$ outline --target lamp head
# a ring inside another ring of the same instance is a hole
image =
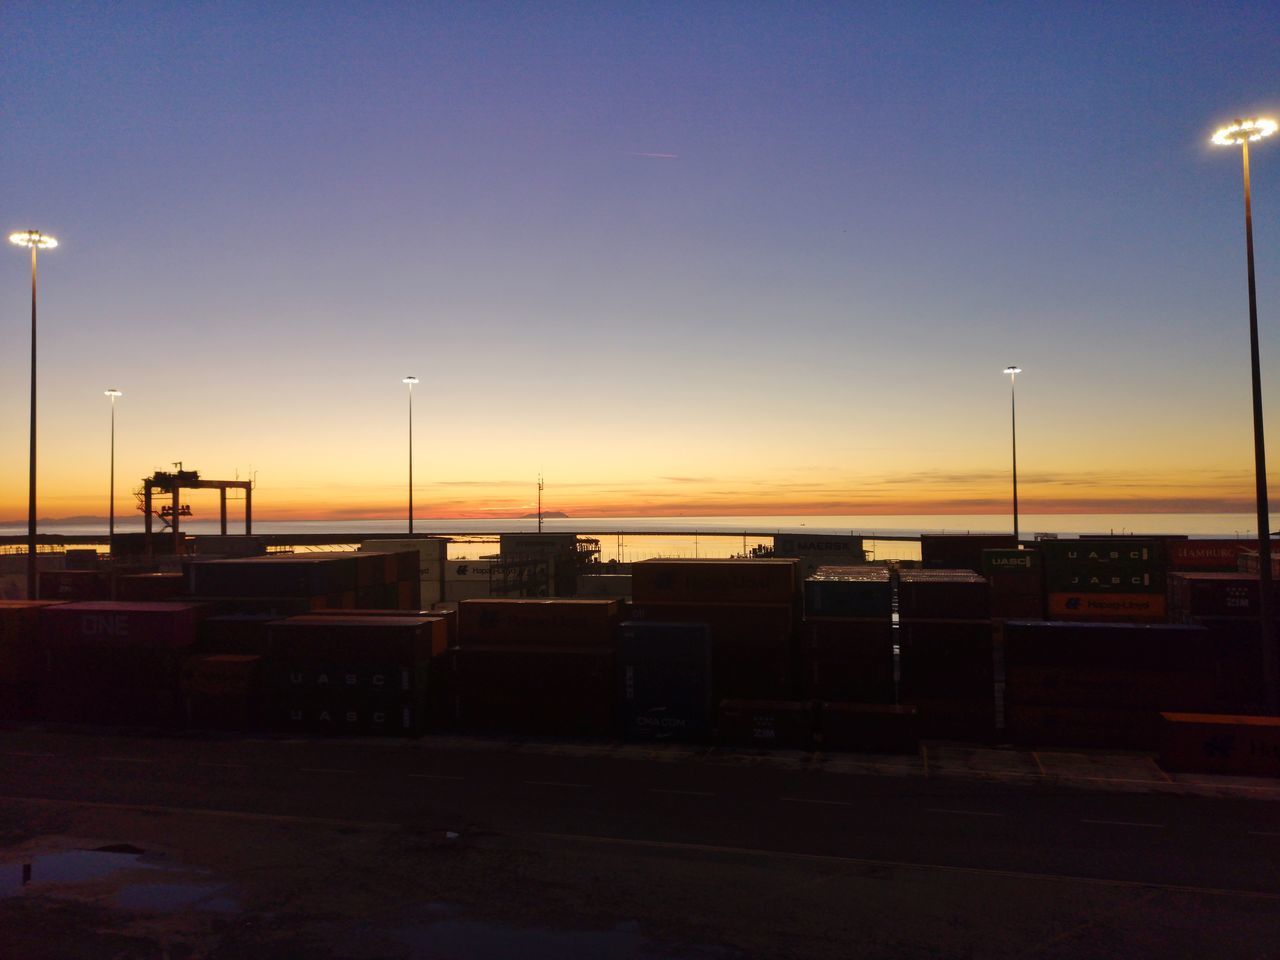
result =
[[[104,395],[105,395],[113,399],[123,396],[122,392],[114,388],[104,391]]]
[[[1007,375],[1015,375],[1023,372],[1021,368],[1015,365],[1009,365],[1002,372]]]
[[[416,377],[410,376],[402,379],[402,382],[411,386],[419,383],[419,379]]]
[[[31,229],[23,231],[19,231],[9,235],[9,242],[19,246],[38,249],[52,249],[58,245],[57,240],[51,236],[44,234],[37,230]]]
[[[1257,118],[1241,119],[1237,118],[1229,125],[1221,128],[1212,135],[1211,142],[1217,145],[1230,146],[1263,139],[1276,133],[1278,125],[1274,119],[1266,118]]]

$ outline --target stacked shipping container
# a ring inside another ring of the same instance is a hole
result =
[[[307,615],[276,621],[269,626],[270,644],[265,666],[272,725],[285,729],[321,733],[417,735],[425,728],[428,671],[433,647],[442,644],[446,625],[440,618],[327,616]]]
[[[1006,730],[1013,743],[1149,749],[1156,745],[1158,711],[1164,710],[1211,710],[1214,696],[1211,637],[1204,628],[1186,625],[1010,621],[1005,624]]]
[[[921,733],[959,739],[991,739],[995,733],[996,711],[994,680],[994,655],[987,580],[970,570],[936,570],[900,570],[898,582],[898,609],[900,621],[900,700],[918,708]]]
[[[1169,541],[1159,539],[1082,538],[1075,540],[1046,540],[1039,543],[1045,562],[1048,616],[1056,620],[1073,620],[1093,622],[1163,622],[1166,609],[1166,576],[1169,566]]]
[[[475,599],[461,602],[458,607],[458,640],[453,652],[453,677],[456,720],[463,728],[527,734],[581,734],[598,736],[614,730],[616,715],[615,642],[620,610],[616,600]]]

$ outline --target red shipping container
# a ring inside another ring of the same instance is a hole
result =
[[[61,571],[40,571],[38,575],[39,597],[44,600],[67,601],[109,600],[111,588],[110,577],[106,572],[90,570],[63,570]]]
[[[632,598],[637,605],[658,602],[778,604],[795,604],[800,590],[800,566],[798,561],[781,559],[733,560],[651,559],[632,564]]]
[[[903,621],[914,619],[941,620],[984,620],[990,618],[990,589],[986,579],[970,571],[946,570],[904,570],[899,573],[898,594],[898,613]]]
[[[313,614],[276,621],[270,625],[270,658],[275,663],[325,662],[337,664],[391,664],[415,666],[429,662],[433,649],[440,648],[446,638],[444,621],[438,618],[382,616],[351,617]]]
[[[1237,572],[1240,555],[1247,552],[1257,552],[1257,540],[1193,540],[1169,541],[1168,550],[1171,569],[1175,571]]]
[[[433,628],[431,633],[432,643],[432,656],[438,656],[444,653],[449,645],[450,633],[448,629],[448,618],[439,613],[428,610],[356,609],[331,609],[333,610],[314,611],[312,616],[330,616],[356,618],[373,617],[404,617],[426,619],[440,619],[445,621],[447,628],[443,631]]]
[[[39,614],[41,609],[57,605],[60,601],[37,600],[33,601],[0,601],[0,684],[34,684],[38,680],[40,669],[39,644]]]
[[[186,658],[182,665],[181,688],[183,695],[196,695],[206,698],[248,699],[262,688],[263,657],[254,655],[201,655]]]
[[[1280,777],[1280,718],[1267,716],[1247,716],[1165,712],[1160,715],[1159,765],[1166,770],[1234,775]]]
[[[1154,749],[1158,739],[1158,714],[1153,710],[1089,707],[1014,705],[1005,708],[1005,727],[1007,740],[1016,744],[1031,746],[1066,746],[1141,750]]]
[[[185,589],[185,576],[180,573],[146,573],[117,576],[115,583],[115,596],[117,600],[125,602],[139,602],[171,600],[181,595]]]
[[[613,644],[618,621],[618,605],[616,600],[521,599],[463,600],[459,605],[458,642],[462,645],[501,646],[588,646]]]

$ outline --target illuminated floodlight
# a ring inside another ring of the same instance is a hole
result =
[[[1212,142],[1217,145],[1228,146],[1257,141],[1272,135],[1277,131],[1278,125],[1275,120],[1268,118],[1252,118],[1243,120],[1237,118],[1231,124],[1216,131],[1211,138]]]
[[[46,249],[55,248],[58,244],[56,238],[33,229],[13,233],[9,235],[9,241],[16,245],[29,248]]]
[[[1009,365],[1002,372],[1007,375],[1015,375],[1023,372],[1021,368],[1015,365]]]
[[[421,381],[416,377],[410,376],[402,379],[403,383],[411,385],[417,384]]]
[[[123,396],[122,391],[112,388],[112,389],[105,390],[103,394],[113,399]]]

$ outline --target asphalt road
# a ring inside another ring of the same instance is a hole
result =
[[[0,732],[0,807],[5,811],[1,863],[75,836],[141,843],[223,877],[240,901],[239,919],[191,915],[173,937],[147,940],[163,956],[251,956],[256,947],[290,942],[314,956],[490,956],[481,940],[448,948],[402,936],[406,924],[445,931],[423,906],[436,903],[511,929],[631,931],[617,924],[639,923],[654,953],[628,953],[615,942],[601,956],[1190,956],[1275,957],[1280,946],[1280,805],[1264,800],[1076,790],[1015,781],[834,774],[792,768],[762,756],[640,757],[565,745],[526,747],[495,740],[343,741],[152,738],[68,732]],[[0,936],[18,937],[58,901],[31,895],[0,901]],[[91,927],[128,931],[133,921],[100,893],[76,902],[94,912],[75,944],[94,947]],[[370,890],[343,898],[316,881],[336,857],[345,873],[365,877]],[[374,924],[358,951],[343,945],[354,926]],[[262,858],[293,867],[263,884]],[[552,952],[564,956],[596,956],[561,943]],[[245,935],[244,917],[274,917]]]

